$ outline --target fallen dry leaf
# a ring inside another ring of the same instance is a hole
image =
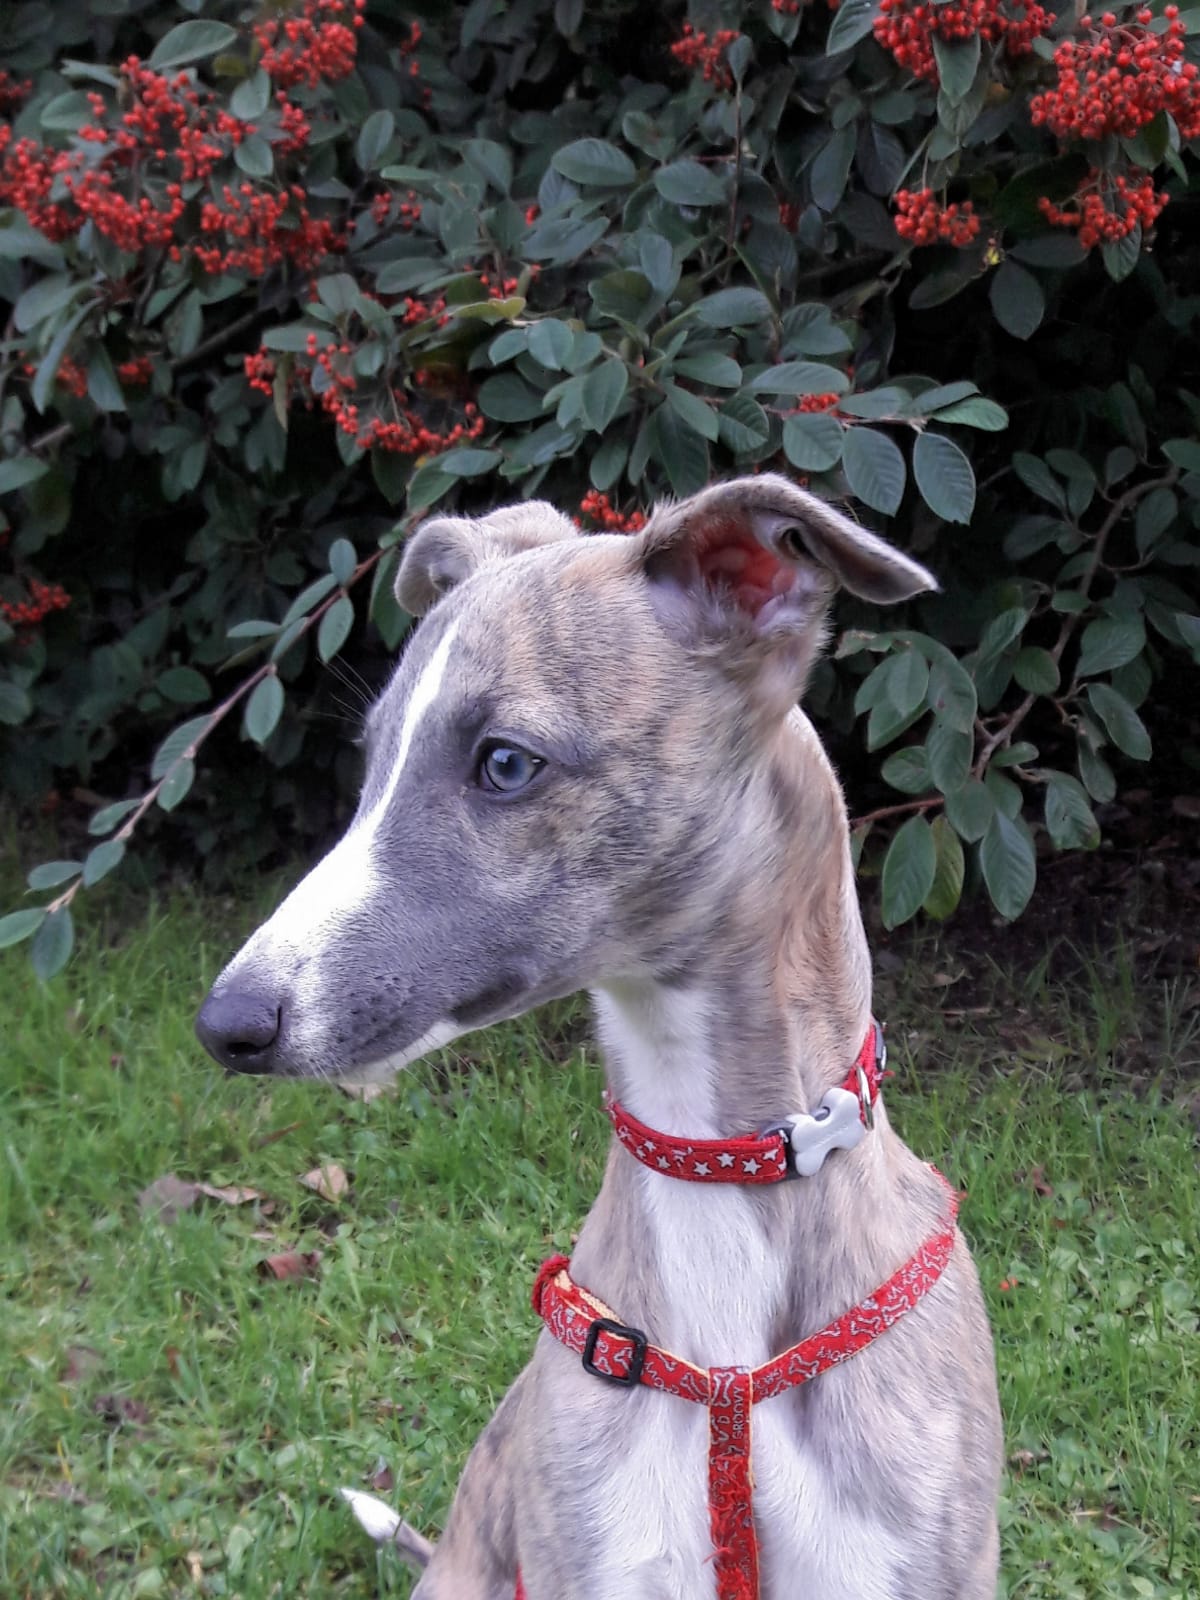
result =
[[[327,1201],[336,1203],[346,1192],[349,1186],[349,1181],[344,1168],[334,1162],[312,1170],[301,1176],[298,1181]]]
[[[152,1214],[165,1224],[172,1224],[181,1213],[191,1208],[197,1196],[197,1186],[179,1179],[174,1173],[166,1173],[142,1190],[138,1196],[138,1205],[143,1214]]]
[[[104,1394],[93,1400],[91,1408],[92,1412],[112,1425],[133,1424],[140,1437],[151,1418],[149,1409],[141,1402],[122,1395]]]
[[[373,1473],[367,1479],[369,1486],[380,1493],[390,1493],[394,1487],[394,1477],[391,1469],[387,1462],[380,1458]]]
[[[89,1378],[97,1372],[103,1363],[102,1355],[93,1348],[81,1345],[72,1345],[67,1347],[65,1364],[59,1380],[65,1383],[78,1382]]]
[[[1027,1181],[1036,1194],[1042,1197],[1052,1197],[1055,1193],[1054,1187],[1047,1181],[1043,1165],[1038,1165],[1029,1170]]]
[[[306,1252],[294,1251],[283,1252],[260,1260],[257,1270],[261,1276],[285,1281],[318,1276],[321,1252],[315,1250]]]
[[[257,1137],[252,1142],[252,1148],[257,1149],[264,1148],[282,1139],[302,1126],[301,1121],[297,1121]]]
[[[1010,1453],[1008,1457],[1008,1464],[1016,1473],[1022,1473],[1029,1468],[1050,1460],[1050,1452],[1046,1450],[1035,1451],[1027,1449],[1020,1449]]]
[[[265,1199],[263,1193],[252,1188],[241,1186],[215,1186],[203,1183],[194,1184],[197,1194],[229,1205],[238,1206]]]

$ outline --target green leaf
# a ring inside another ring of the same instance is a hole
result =
[[[971,734],[956,728],[941,719],[935,719],[930,729],[926,743],[930,772],[935,786],[945,795],[960,790],[967,781],[974,749],[974,742]]]
[[[0,493],[7,493],[27,486],[37,481],[49,471],[47,463],[31,455],[25,455],[0,461]]]
[[[379,109],[370,113],[362,124],[355,147],[356,159],[360,170],[367,174],[373,171],[380,165],[395,132],[395,119],[391,110]]]
[[[770,423],[766,412],[744,391],[727,400],[718,413],[719,436],[722,443],[736,455],[753,452],[765,445],[770,435]]]
[[[230,110],[239,120],[254,122],[266,112],[271,96],[271,79],[261,67],[235,87],[230,98]]]
[[[842,200],[855,152],[857,129],[852,123],[833,132],[818,152],[809,169],[809,187],[813,203],[826,213],[834,211]]]
[[[233,27],[221,22],[197,19],[182,22],[168,31],[159,42],[149,57],[148,65],[161,71],[210,57],[231,48],[237,40],[237,32]]]
[[[929,667],[923,656],[913,648],[901,648],[888,658],[886,665],[885,690],[887,698],[900,715],[906,717],[918,709],[925,700],[929,677]]]
[[[101,410],[107,412],[122,412],[126,410],[125,398],[108,352],[101,344],[93,348],[89,358],[87,370],[87,385],[89,398]]]
[[[708,481],[710,475],[708,449],[705,439],[682,419],[669,405],[663,404],[654,414],[653,420],[656,428],[662,463],[674,493],[682,497],[698,492]]]
[[[337,583],[344,586],[351,581],[357,565],[357,555],[354,545],[348,538],[340,537],[332,542],[328,554],[328,563],[330,571]]]
[[[931,782],[926,752],[923,746],[909,746],[894,753],[885,760],[880,770],[882,778],[892,787],[903,793],[912,795],[921,794],[930,788]]]
[[[981,663],[999,656],[1019,637],[1029,619],[1029,611],[1022,606],[1007,608],[991,620],[984,629],[979,641],[978,654]]]
[[[31,963],[36,974],[43,981],[48,981],[60,972],[69,959],[74,941],[73,919],[69,907],[64,906],[57,911],[49,913],[41,923],[34,938],[30,953]]]
[[[1029,693],[1046,695],[1054,693],[1060,685],[1060,674],[1058,666],[1050,652],[1039,646],[1026,646],[1019,651],[1013,663],[1013,673],[1018,685]]]
[[[718,388],[735,389],[742,384],[742,369],[734,359],[716,352],[707,351],[691,356],[684,356],[675,361],[673,369],[675,374]]]
[[[931,829],[923,816],[917,815],[905,822],[891,842],[885,858],[882,873],[882,919],[885,927],[890,930],[909,920],[919,909],[933,888],[936,870],[936,847]]]
[[[826,43],[826,55],[833,55],[849,49],[871,33],[876,18],[879,13],[879,0],[844,0],[834,15]]]
[[[928,914],[938,920],[946,920],[958,906],[963,886],[965,865],[963,849],[959,837],[945,817],[936,817],[931,826],[936,858],[934,880],[922,908]]]
[[[74,860],[56,860],[35,866],[27,875],[27,885],[30,890],[39,892],[54,888],[65,882],[78,876],[83,869],[81,862]]]
[[[613,419],[627,392],[629,377],[625,362],[617,357],[607,357],[588,372],[583,381],[583,405],[587,420],[596,432],[604,433]]]
[[[197,740],[205,734],[211,725],[211,718],[208,714],[191,719],[172,730],[161,742],[155,754],[151,768],[151,776],[155,781],[164,776],[177,759],[186,753],[190,753]]]
[[[906,470],[903,456],[894,442],[886,435],[866,427],[853,427],[846,432],[843,448],[843,467],[851,492],[866,505],[886,515],[894,515],[901,503],[906,481]]]
[[[478,138],[465,140],[461,147],[462,156],[477,172],[501,194],[506,195],[511,191],[513,175],[513,163],[511,151],[505,146],[489,139]]]
[[[717,441],[719,430],[717,415],[713,408],[698,396],[668,381],[662,385],[667,401],[685,423],[711,442]]]
[[[257,639],[276,636],[280,630],[280,624],[259,619],[248,619],[233,625],[227,629],[227,637],[231,639]]]
[[[1061,511],[1066,511],[1066,500],[1062,485],[1042,459],[1025,452],[1014,452],[1012,460],[1014,469],[1021,480],[1033,493],[1048,501]]]
[[[168,700],[180,704],[199,704],[209,699],[211,692],[208,682],[200,672],[189,666],[177,666],[165,670],[156,680],[156,687]]]
[[[1114,282],[1121,282],[1133,272],[1137,264],[1142,244],[1142,228],[1138,223],[1127,235],[1102,245],[1101,254],[1108,275]]]
[[[913,469],[918,488],[927,505],[945,521],[968,524],[974,511],[976,488],[975,477],[970,461],[955,443],[943,435],[925,431],[918,436],[913,449]]]
[[[993,903],[1003,917],[1010,921],[1022,912],[1032,895],[1036,880],[1036,855],[1033,839],[1021,818],[1010,818],[997,808],[980,845],[980,861],[986,886]]]
[[[1098,683],[1088,684],[1087,694],[1092,706],[1114,744],[1131,759],[1148,761],[1152,752],[1151,740],[1143,722],[1127,699],[1109,685]]]
[[[707,326],[718,328],[750,326],[763,322],[773,315],[771,304],[761,290],[745,287],[721,290],[699,301],[694,308],[698,319]]]
[[[1005,430],[1009,424],[1008,414],[1003,407],[988,399],[976,396],[946,406],[937,410],[934,416],[938,422],[974,427],[982,431],[996,432]]]
[[[931,668],[928,699],[931,708],[939,719],[962,732],[972,732],[978,707],[977,693],[971,677],[957,660],[948,653],[937,656]]]
[[[258,683],[250,696],[245,709],[243,724],[247,736],[261,746],[267,742],[277,725],[284,707],[285,695],[283,687],[278,677],[273,673]]]
[[[969,777],[960,786],[945,792],[945,815],[957,833],[968,842],[979,841],[987,831],[996,808],[992,794],[981,780]]]
[[[1081,650],[1076,672],[1079,677],[1088,676],[1118,668],[1133,660],[1141,654],[1146,642],[1145,628],[1141,618],[1134,616],[1125,618],[1092,620],[1082,634]]]
[[[574,341],[571,331],[559,318],[549,316],[534,322],[528,329],[527,341],[529,352],[542,366],[552,371],[564,370],[570,357]]]
[[[783,424],[783,448],[789,462],[800,470],[806,472],[824,472],[835,466],[841,459],[845,434],[844,426],[829,414],[814,413],[788,417]]]
[[[947,41],[934,31],[932,38],[932,46],[937,68],[940,88],[950,105],[957,106],[965,100],[974,85],[981,57],[981,40],[978,33],[972,33],[967,39]]]
[[[92,816],[88,824],[88,834],[95,836],[107,833],[113,829],[142,802],[137,798],[115,802],[103,807]]]
[[[8,948],[30,937],[38,931],[46,916],[45,908],[29,908],[10,913],[0,918],[0,949]]]
[[[1040,284],[1033,274],[1010,258],[1005,258],[991,280],[990,303],[997,320],[1004,329],[1017,339],[1027,340],[1041,324],[1045,313],[1045,297]]]
[[[1175,465],[1187,472],[1200,473],[1200,441],[1180,438],[1166,440],[1162,446],[1163,454]],[[1135,463],[1136,458],[1132,458],[1129,463],[1130,470]]]
[[[654,175],[654,186],[661,196],[672,203],[693,207],[720,205],[726,202],[728,191],[728,180],[723,172],[718,172],[694,159],[685,158],[659,168]]]
[[[1169,487],[1159,486],[1146,495],[1139,503],[1135,518],[1136,541],[1139,555],[1145,557],[1157,542],[1171,527],[1180,511],[1177,496]]]
[[[234,160],[239,170],[249,177],[264,178],[271,176],[274,170],[274,153],[268,141],[259,135],[251,134],[242,139],[234,149]]]
[[[83,869],[83,886],[89,889],[120,864],[126,852],[126,842],[119,837],[105,841],[94,846],[87,856]]]
[[[1077,757],[1080,775],[1088,794],[1100,804],[1108,804],[1114,799],[1116,792],[1116,779],[1109,765],[1082,735],[1077,742]]]
[[[794,360],[781,362],[759,373],[747,383],[746,387],[750,392],[792,396],[835,392],[841,394],[848,386],[848,380],[840,370],[825,364]]]
[[[461,446],[452,449],[437,458],[438,465],[444,473],[457,477],[478,477],[491,472],[503,458],[499,450]]]
[[[1092,849],[1099,844],[1100,830],[1082,784],[1066,773],[1051,771],[1046,774],[1045,817],[1047,829],[1054,844],[1061,849],[1079,848]]]
[[[489,377],[480,385],[478,400],[482,412],[492,420],[511,423],[531,420],[541,417],[544,407],[544,396],[515,373],[505,372]]]
[[[309,612],[321,601],[326,598],[337,585],[338,579],[331,573],[326,573],[307,586],[292,602],[279,625],[280,633],[292,623]]]
[[[180,757],[171,768],[163,781],[156,798],[157,804],[165,811],[171,811],[183,800],[191,788],[195,778],[195,762],[185,757]]]
[[[320,660],[326,663],[338,654],[351,630],[355,615],[353,602],[344,594],[336,599],[322,617],[318,626],[317,643],[317,652]]]
[[[605,187],[623,187],[633,185],[637,176],[637,170],[629,156],[612,144],[597,138],[583,138],[563,147],[554,153],[551,163],[555,170],[571,181],[584,186]]]

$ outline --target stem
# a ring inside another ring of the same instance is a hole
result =
[[[941,806],[944,802],[944,796],[936,795],[883,807],[863,815],[851,818],[849,824],[852,829],[857,829],[872,823],[896,816],[923,812]]]
[[[135,808],[113,836],[115,840],[127,841],[156,800],[169,778],[182,760],[195,760],[201,747],[218,725],[266,678],[278,675],[277,661],[269,658],[236,686],[232,692],[209,713],[204,726],[158,781],[143,795]],[[345,584],[336,586],[325,599],[308,613],[293,637],[293,643],[310,632],[328,610],[368,573],[372,571],[393,546],[381,547],[359,563]],[[82,874],[44,908],[51,915],[69,906],[83,885]],[[406,523],[415,520],[415,516],[406,519]]]
[[[1090,597],[1091,587],[1100,569],[1108,539],[1129,510],[1145,495],[1155,489],[1173,484],[1178,477],[1178,469],[1174,467],[1163,476],[1148,480],[1127,490],[1114,501],[1095,536],[1091,555],[1082,575],[1078,591],[1086,601]],[[1009,745],[1039,697],[1030,692],[984,739],[972,768],[972,776],[981,777],[996,749]],[[1064,615],[1056,641],[1048,651],[1057,665],[1075,634],[1084,613],[1080,611]],[[1074,681],[1067,697],[1075,690]]]

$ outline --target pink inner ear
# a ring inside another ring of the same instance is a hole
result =
[[[758,541],[744,523],[728,518],[709,523],[696,538],[694,549],[701,577],[708,588],[728,593],[740,610],[754,618],[772,600],[787,592],[797,579],[797,569],[779,558]]]

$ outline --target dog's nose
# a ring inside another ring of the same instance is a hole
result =
[[[205,1049],[229,1071],[250,1074],[269,1074],[273,1067],[283,1011],[276,996],[250,986],[234,983],[210,990],[197,1018],[196,1032]]]

